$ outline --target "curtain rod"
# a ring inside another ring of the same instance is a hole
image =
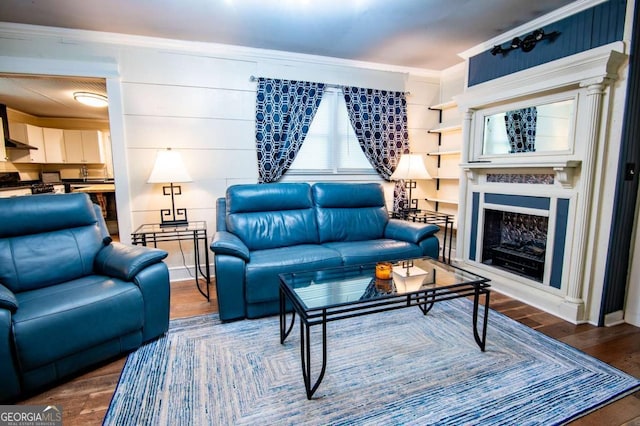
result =
[[[325,87],[339,89],[341,89],[346,86],[345,85],[341,85],[324,83]],[[250,81],[252,81],[253,82],[258,80],[258,77],[256,77],[253,75],[250,76]],[[402,92],[406,95],[408,95],[412,94],[408,91]]]

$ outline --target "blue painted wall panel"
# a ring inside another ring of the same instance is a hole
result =
[[[552,262],[552,266],[550,278],[550,285],[555,288],[560,289],[562,282],[562,277],[564,262],[563,263],[565,249],[567,225],[568,223],[569,199],[558,199],[556,221],[554,247]]]
[[[472,211],[471,224],[470,247],[470,253],[469,258],[472,260],[476,260],[477,244],[478,217],[479,209],[479,193],[475,191],[472,195]]]
[[[538,43],[532,51],[527,52],[517,49],[509,52],[505,55],[491,55],[490,50],[481,53],[469,59],[469,87],[478,84],[584,51],[616,41],[623,39],[624,24],[626,8],[626,0],[611,0],[544,27],[545,32],[559,31],[561,33],[553,43],[547,40]],[[527,35],[522,33],[521,38]]]

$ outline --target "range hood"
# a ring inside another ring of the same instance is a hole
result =
[[[4,144],[6,148],[33,150],[37,150],[38,148],[16,140],[10,138],[8,118],[7,109],[6,105],[0,103],[0,116],[2,124],[3,130]]]

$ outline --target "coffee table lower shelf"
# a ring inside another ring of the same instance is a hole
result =
[[[291,285],[286,276],[294,277],[298,274],[281,275],[280,294],[280,341],[282,345],[293,329],[297,315],[300,319],[300,352],[303,377],[307,398],[311,399],[323,380],[327,366],[327,323],[339,320],[415,306],[426,316],[437,302],[460,298],[473,297],[472,329],[474,338],[481,351],[485,350],[490,294],[488,279],[478,276],[476,281],[451,284],[440,287],[434,283],[418,290],[399,294],[385,294],[372,298],[311,308],[304,303]],[[315,381],[312,379],[311,358],[311,327],[319,325],[322,327],[321,369]],[[452,266],[430,259],[430,261],[442,268],[463,271]],[[484,308],[480,319],[480,299],[484,294]],[[292,308],[289,322],[287,318],[288,301]],[[360,266],[362,272],[367,270],[367,265]],[[481,320],[481,327],[477,324]],[[335,279],[332,284],[336,285]],[[436,273],[434,268],[434,278]]]

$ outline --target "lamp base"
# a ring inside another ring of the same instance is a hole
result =
[[[175,227],[188,225],[189,222],[186,220],[172,220],[168,221],[163,221],[159,224],[161,228],[168,227]]]

